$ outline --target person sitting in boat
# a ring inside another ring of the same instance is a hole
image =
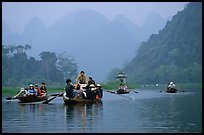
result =
[[[95,90],[95,87],[92,83],[89,87],[89,88],[86,89],[82,94],[82,98],[85,99],[89,99],[94,100],[94,95],[93,90]]]
[[[99,96],[100,96],[99,92],[97,88],[91,88],[92,93],[91,91],[91,93],[93,98],[91,99],[95,100],[99,100]]]
[[[37,84],[36,83],[34,87],[37,92],[37,97],[40,98],[44,97],[45,96],[45,92],[39,88]]]
[[[71,98],[75,97],[74,96],[73,91],[74,91],[74,87],[71,80],[69,79],[67,79],[66,82],[67,86],[66,84],[65,89],[66,95],[64,96]]]
[[[174,89],[175,89],[176,86],[172,80],[171,83],[170,81],[167,87],[167,90]]]
[[[15,98],[21,96],[25,96],[27,94],[27,90],[25,88],[21,88],[19,93],[12,98]]]
[[[37,93],[34,88],[33,84],[30,84],[29,87],[28,91],[26,95],[27,96],[36,96],[37,94]]]
[[[98,95],[100,99],[103,97],[103,93],[102,86],[99,84],[96,85],[96,90],[98,91]],[[97,99],[97,98],[96,97],[96,99]]]
[[[123,87],[124,91],[127,91],[128,88],[126,83],[125,82]]]
[[[42,81],[40,89],[42,92],[43,93],[47,93],[46,86],[47,85],[43,82]]]
[[[77,76],[76,80],[75,89],[79,89],[78,90],[80,89],[80,85],[83,84],[87,84],[86,81],[86,76],[84,71],[81,71],[79,75]],[[78,82],[79,80],[79,84]]]
[[[91,84],[95,85],[95,82],[92,77],[89,77],[89,80],[87,86],[88,88]]]
[[[124,88],[122,83],[121,83],[118,89],[118,92],[124,92]]]
[[[122,82],[121,84],[120,84],[118,89],[120,90],[124,89]]]

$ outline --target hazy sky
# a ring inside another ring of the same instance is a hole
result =
[[[112,20],[115,16],[120,14],[124,15],[130,19],[135,23],[138,25],[141,25],[144,19],[150,12],[154,12],[160,14],[164,19],[168,17],[176,14],[177,12],[182,10],[187,2],[3,2],[2,5],[2,19],[7,25],[9,29],[13,32],[15,32],[22,33],[26,24],[28,24],[29,21],[32,17],[37,16],[42,19],[46,26],[48,26],[52,24],[60,18],[71,12],[72,10],[80,8],[85,8],[93,10],[105,15]]]

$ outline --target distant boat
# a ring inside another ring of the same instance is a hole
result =
[[[127,83],[126,79],[127,77],[127,76],[124,72],[120,72],[116,75],[116,79],[118,79],[122,85]],[[121,89],[120,87],[116,92],[116,94],[126,94],[130,92],[130,91],[126,89],[122,89],[124,88],[123,85]]]

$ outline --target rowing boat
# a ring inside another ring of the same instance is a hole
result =
[[[115,92],[118,94],[126,94],[130,92],[129,90],[120,89]]]
[[[39,102],[44,101],[48,99],[48,96],[40,97],[38,97],[34,95],[29,95],[31,96],[21,96],[17,99],[19,99],[19,103],[26,103]]]

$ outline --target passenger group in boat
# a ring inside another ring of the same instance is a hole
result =
[[[167,90],[174,89],[176,89],[176,86],[173,81],[172,81],[168,83]]]
[[[88,81],[87,83],[86,79],[87,81],[86,76],[84,71],[81,71],[79,75],[77,76],[75,85],[73,85],[71,79],[67,79],[66,82],[64,97],[65,96],[69,98],[78,98],[83,99],[98,100],[102,98],[103,96],[103,91],[101,85],[99,84],[96,85],[96,83],[93,78],[89,76]]]

